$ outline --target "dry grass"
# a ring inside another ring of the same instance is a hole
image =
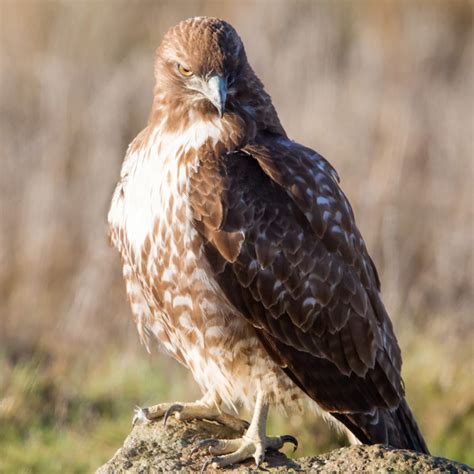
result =
[[[10,382],[21,366],[40,356],[38,370],[64,392],[78,389],[74,373],[100,366],[107,354],[121,352],[136,361],[146,357],[139,349],[121,281],[118,256],[107,246],[105,216],[127,142],[145,125],[151,98],[153,52],[165,30],[181,19],[198,14],[222,16],[235,25],[246,45],[249,58],[271,94],[290,136],[318,150],[336,166],[382,278],[384,297],[404,345],[407,386],[429,440],[438,452],[473,460],[474,453],[466,447],[472,432],[467,426],[453,448],[449,443],[457,436],[447,429],[466,414],[472,417],[473,255],[473,141],[474,69],[473,2],[464,1],[266,1],[252,2],[62,1],[1,1],[0,6],[0,108],[2,119],[0,131],[0,344],[5,362],[0,381],[0,414],[12,396]]]

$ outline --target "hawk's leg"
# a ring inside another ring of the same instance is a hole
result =
[[[131,424],[148,423],[156,419],[163,418],[164,424],[170,416],[174,415],[176,419],[182,420],[193,419],[203,419],[212,420],[229,427],[237,431],[242,432],[249,426],[247,422],[229,414],[224,412],[220,409],[221,401],[220,397],[216,393],[208,392],[199,400],[194,402],[178,403],[163,403],[145,408],[137,408]]]
[[[253,457],[258,467],[264,459],[266,449],[278,450],[287,442],[293,443],[296,449],[298,442],[293,436],[288,435],[273,437],[266,436],[266,425],[269,406],[264,400],[263,392],[259,391],[257,395],[256,405],[250,426],[247,431],[241,438],[224,440],[211,439],[200,442],[195,449],[202,447],[209,447],[209,452],[214,455],[222,455],[213,458],[204,465],[203,472],[208,465],[214,468],[229,466],[236,463],[241,462]]]

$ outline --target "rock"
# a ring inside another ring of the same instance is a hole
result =
[[[235,438],[240,434],[230,428],[206,421],[179,421],[171,418],[165,427],[161,421],[154,422],[144,425],[135,426],[123,445],[108,462],[97,470],[96,474],[128,473],[147,474],[162,472],[199,472],[210,455],[204,450],[191,453],[192,449],[198,441],[208,438]],[[292,460],[278,452],[268,452],[260,472],[280,473],[295,472],[318,472],[322,473],[349,472],[402,472],[431,473],[457,473],[474,472],[470,467],[447,459],[420,454],[406,450],[391,449],[381,445],[360,445],[338,449],[315,457],[304,457]],[[257,472],[253,459],[227,470],[234,472]]]

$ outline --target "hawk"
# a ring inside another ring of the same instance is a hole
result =
[[[392,325],[381,299],[380,281],[334,168],[318,153],[289,139],[267,92],[249,64],[242,41],[232,26],[219,18],[199,17],[183,21],[166,33],[155,57],[156,86],[148,125],[129,145],[108,217],[111,240],[120,253],[127,293],[141,339],[148,349],[151,338],[157,338],[168,353],[190,370],[205,396],[194,403],[165,403],[137,411],[135,422],[165,417],[212,419],[246,431],[241,438],[233,440],[208,440],[200,444],[209,448],[214,466],[226,466],[253,457],[259,465],[267,448],[280,449],[285,442],[297,443],[293,436],[266,437],[265,426],[270,404],[297,410],[307,399],[334,423],[346,427],[360,443],[380,443],[427,453],[427,447],[406,401],[401,373],[401,354]],[[222,409],[242,404],[254,410],[250,426]]]

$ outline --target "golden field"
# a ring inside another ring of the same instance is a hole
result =
[[[474,464],[474,326],[473,217],[474,55],[473,2],[457,0],[207,1],[50,1],[0,0],[0,217],[0,472],[89,472],[110,457],[128,433],[133,406],[199,396],[190,376],[156,349],[150,357],[139,343],[125,296],[117,253],[107,245],[106,213],[127,145],[145,125],[152,95],[154,51],[166,29],[185,18],[197,15],[221,16],[231,22],[243,38],[250,62],[270,93],[290,137],[319,151],[336,167],[382,279],[383,298],[392,317],[404,355],[404,375],[408,397],[433,453]],[[321,452],[345,443],[320,420],[275,413],[271,420],[271,432],[284,430],[300,437],[301,454]]]

